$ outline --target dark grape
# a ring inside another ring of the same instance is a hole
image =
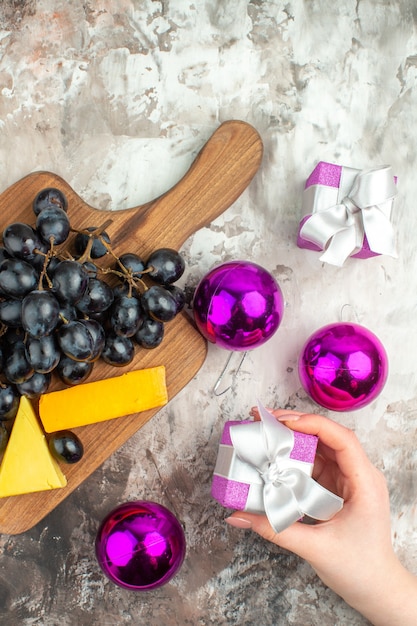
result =
[[[22,323],[22,301],[14,299],[8,299],[0,302],[0,321],[7,326],[12,327],[21,327]]]
[[[88,282],[86,291],[84,295],[76,305],[77,309],[87,316],[93,313],[99,313],[108,309],[111,305],[114,299],[114,295],[110,286],[102,280],[97,278],[90,278]]]
[[[92,319],[82,320],[82,322],[87,329],[91,336],[92,340],[92,355],[87,359],[90,363],[98,360],[103,350],[105,343],[105,333],[102,325],[96,320]]]
[[[121,296],[126,296],[140,298],[140,293],[127,282],[120,282],[113,287],[114,300],[115,299]]]
[[[9,259],[10,259],[10,255],[7,251],[3,246],[0,246],[0,266],[4,260]],[[2,290],[0,286],[0,296],[4,294],[3,289]]]
[[[53,371],[58,364],[60,359],[60,353],[56,338],[54,334],[50,334],[39,338],[28,336],[25,343],[27,360],[36,372],[45,374]]]
[[[67,302],[75,304],[82,298],[86,291],[88,283],[89,277],[87,270],[82,264],[75,261],[66,260],[59,263],[53,272],[52,277],[52,290],[60,302]]]
[[[0,421],[3,420],[13,419],[17,412],[19,404],[19,395],[15,386],[9,383],[0,383]]]
[[[93,370],[93,363],[85,361],[76,361],[65,355],[62,355],[57,367],[57,372],[62,381],[67,385],[72,386],[85,382]]]
[[[42,246],[38,233],[29,225],[24,223],[17,222],[9,225],[3,230],[3,243],[5,248],[10,255],[30,262],[34,260]]]
[[[84,452],[83,445],[81,441],[76,434],[71,431],[65,430],[56,432],[50,435],[48,439],[48,444],[50,451],[54,458],[60,462],[71,464],[78,462],[82,457]]]
[[[30,378],[25,381],[21,383],[15,384],[20,394],[26,396],[30,398],[34,398],[39,396],[47,391],[49,387],[51,380],[51,373],[45,373],[35,372]]]
[[[106,247],[98,237],[94,237],[92,247],[90,253],[90,258],[95,259],[100,258],[106,255],[108,251]],[[91,236],[83,233],[78,233],[75,238],[74,243],[76,254],[81,255],[85,252],[89,241],[92,235]],[[107,244],[110,245],[110,238],[107,232],[103,231],[100,235]],[[97,227],[89,227],[85,229],[93,234]]]
[[[158,347],[161,343],[163,339],[164,335],[164,325],[163,323],[153,319],[146,319],[143,323],[140,328],[137,332],[134,337],[135,341],[142,347],[148,349],[152,349]]]
[[[70,232],[70,221],[65,211],[59,207],[54,205],[49,205],[40,212],[36,220],[36,229],[43,241],[47,243],[52,243],[55,245],[60,245],[66,241]]]
[[[36,288],[39,279],[38,274],[34,267],[27,262],[19,259],[11,258],[3,261],[0,265],[0,289],[6,294],[14,298],[21,298]]]
[[[119,257],[119,261],[120,261],[124,268],[126,268],[130,274],[136,278],[141,278],[145,265],[143,261],[137,254],[131,253],[125,253]],[[116,269],[120,269],[118,264],[115,265]]]
[[[177,311],[177,307],[175,299],[167,289],[159,285],[153,285],[142,294],[141,301],[143,307],[148,314],[157,321],[166,322],[172,320],[175,316]]]
[[[23,343],[24,342],[15,344],[13,351],[6,357],[4,367],[4,373],[8,381],[15,384],[20,384],[26,381],[34,374],[34,370],[28,361],[26,355],[25,347]]]
[[[48,334],[57,326],[59,319],[59,313],[60,307],[58,301],[50,291],[45,291],[35,290],[25,296],[22,302],[22,328],[32,336],[38,338]]]
[[[175,301],[176,305],[176,310],[177,314],[182,311],[185,305],[186,299],[184,291],[179,287],[175,285],[167,285],[166,288],[173,297]]]
[[[34,212],[36,216],[44,209],[51,205],[56,206],[62,209],[66,212],[68,207],[67,199],[64,193],[58,189],[49,187],[41,190],[34,199],[32,207]]]
[[[107,334],[106,340],[102,355],[104,361],[109,364],[117,367],[127,365],[132,362],[134,355],[134,345],[131,339],[127,337],[114,334]]]
[[[57,327],[63,323],[73,320],[79,319],[79,313],[74,305],[67,303],[61,303],[59,313],[59,319]]]
[[[96,265],[91,261],[86,261],[82,263],[83,266],[87,272],[89,278],[96,278],[98,274],[98,269]]]
[[[176,251],[170,248],[160,248],[151,254],[146,263],[146,267],[149,271],[148,274],[154,282],[165,285],[175,283],[182,275],[185,268],[185,262],[181,255]]]
[[[126,295],[122,295],[115,298],[110,311],[110,316],[109,323],[116,335],[131,337],[137,332],[143,320],[144,316],[143,310],[138,299],[134,297],[130,297]]]
[[[104,328],[108,326],[107,322],[108,320],[108,312],[109,311],[106,310],[95,313],[91,313],[87,315],[88,320],[89,319],[93,319],[100,323],[103,327]],[[85,315],[83,314],[80,315],[80,311],[78,317]]]
[[[49,260],[48,264],[47,265],[47,273],[50,278],[52,278],[55,271],[62,261],[56,256],[52,256]]]
[[[83,320],[76,320],[63,324],[57,331],[57,337],[59,346],[64,354],[77,361],[82,361],[89,360],[93,354],[93,339],[91,334],[85,324]]]

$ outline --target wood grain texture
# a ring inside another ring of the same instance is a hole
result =
[[[33,199],[40,190],[50,186],[59,188],[67,195],[69,206],[68,212],[73,229],[99,226],[109,219],[113,220],[107,229],[115,254],[132,251],[145,258],[155,249],[164,246],[179,249],[187,238],[222,214],[243,192],[259,168],[263,151],[262,141],[254,128],[242,121],[227,121],[219,127],[205,145],[184,177],[169,191],[153,201],[141,206],[119,211],[102,211],[90,206],[61,178],[51,172],[35,172],[22,179],[3,192],[0,197],[0,230],[10,223],[19,221],[34,224],[35,219],[32,209]],[[115,451],[160,410],[154,410],[76,429],[85,447],[84,457],[78,464],[63,467],[69,484],[62,489],[0,499],[0,532],[10,534],[22,533],[32,527],[61,502]],[[129,366],[115,369],[101,361],[96,362],[90,381],[120,374],[128,370],[165,365],[169,400],[173,398],[196,374],[204,362],[207,351],[206,343],[186,314],[179,314],[176,319],[166,325],[166,333],[163,343],[155,350],[137,349],[134,360]],[[65,386],[55,378],[50,389],[55,390]]]

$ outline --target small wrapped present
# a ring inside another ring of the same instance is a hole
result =
[[[394,230],[391,222],[394,199],[397,193],[396,182],[390,166],[365,170],[361,170],[320,161],[306,181],[303,199],[303,217],[300,224],[297,240],[298,247],[325,252],[320,256],[320,260],[340,267],[349,256],[362,259],[381,254],[396,257]]]
[[[265,513],[275,531],[280,532],[306,515],[316,520],[325,521],[332,517],[343,507],[343,500],[321,486],[311,477],[318,439],[314,436],[295,432],[276,420],[273,415],[259,404],[260,421],[229,421],[225,425],[221,440],[212,483],[212,496],[224,507],[256,513]]]

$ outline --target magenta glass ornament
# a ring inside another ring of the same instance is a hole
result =
[[[208,341],[228,350],[244,351],[258,347],[271,338],[278,328],[282,320],[284,305],[282,292],[274,277],[264,268],[254,263],[246,261],[230,261],[213,269],[205,275],[196,288],[193,301],[194,318],[198,329]]]
[[[328,409],[336,411],[356,410],[365,406],[375,399],[383,389],[388,375],[388,359],[382,343],[371,331],[357,324],[351,323],[335,323],[323,327],[314,333],[307,341],[302,350],[299,362],[299,375],[302,386],[315,402]]]
[[[186,548],[184,532],[177,518],[167,509],[158,503],[146,501],[133,501],[122,504],[109,513],[101,523],[96,538],[95,547],[98,563],[108,578],[118,586],[135,591],[143,591],[155,589],[167,583],[179,570],[184,560]]]

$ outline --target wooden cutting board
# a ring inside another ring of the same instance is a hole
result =
[[[259,168],[263,151],[262,141],[254,128],[242,121],[229,121],[220,125],[200,152],[188,172],[173,188],[153,201],[134,208],[116,211],[103,211],[95,209],[82,200],[63,179],[50,172],[35,172],[18,181],[0,195],[0,233],[10,223],[19,221],[34,225],[35,219],[32,209],[33,199],[40,190],[47,187],[59,187],[66,195],[69,203],[68,214],[73,228],[78,229],[102,225],[108,218],[113,221],[105,230],[110,236],[114,252],[119,255],[125,252],[134,252],[145,258],[158,247],[170,247],[178,250],[191,235],[211,222],[228,208],[245,189]],[[0,499],[0,533],[18,534],[31,528],[60,503],[115,451],[148,421],[159,409],[149,411],[75,429],[84,445],[84,456],[78,464],[62,466],[69,483],[66,488]],[[100,361],[96,363],[89,381],[119,375],[126,371],[161,365],[165,365],[169,400],[173,398],[196,374],[204,362],[208,346],[185,312],[166,324],[166,332],[162,344],[152,351],[137,347],[134,362],[124,368],[114,368]],[[54,379],[50,391],[63,388],[63,383]]]

